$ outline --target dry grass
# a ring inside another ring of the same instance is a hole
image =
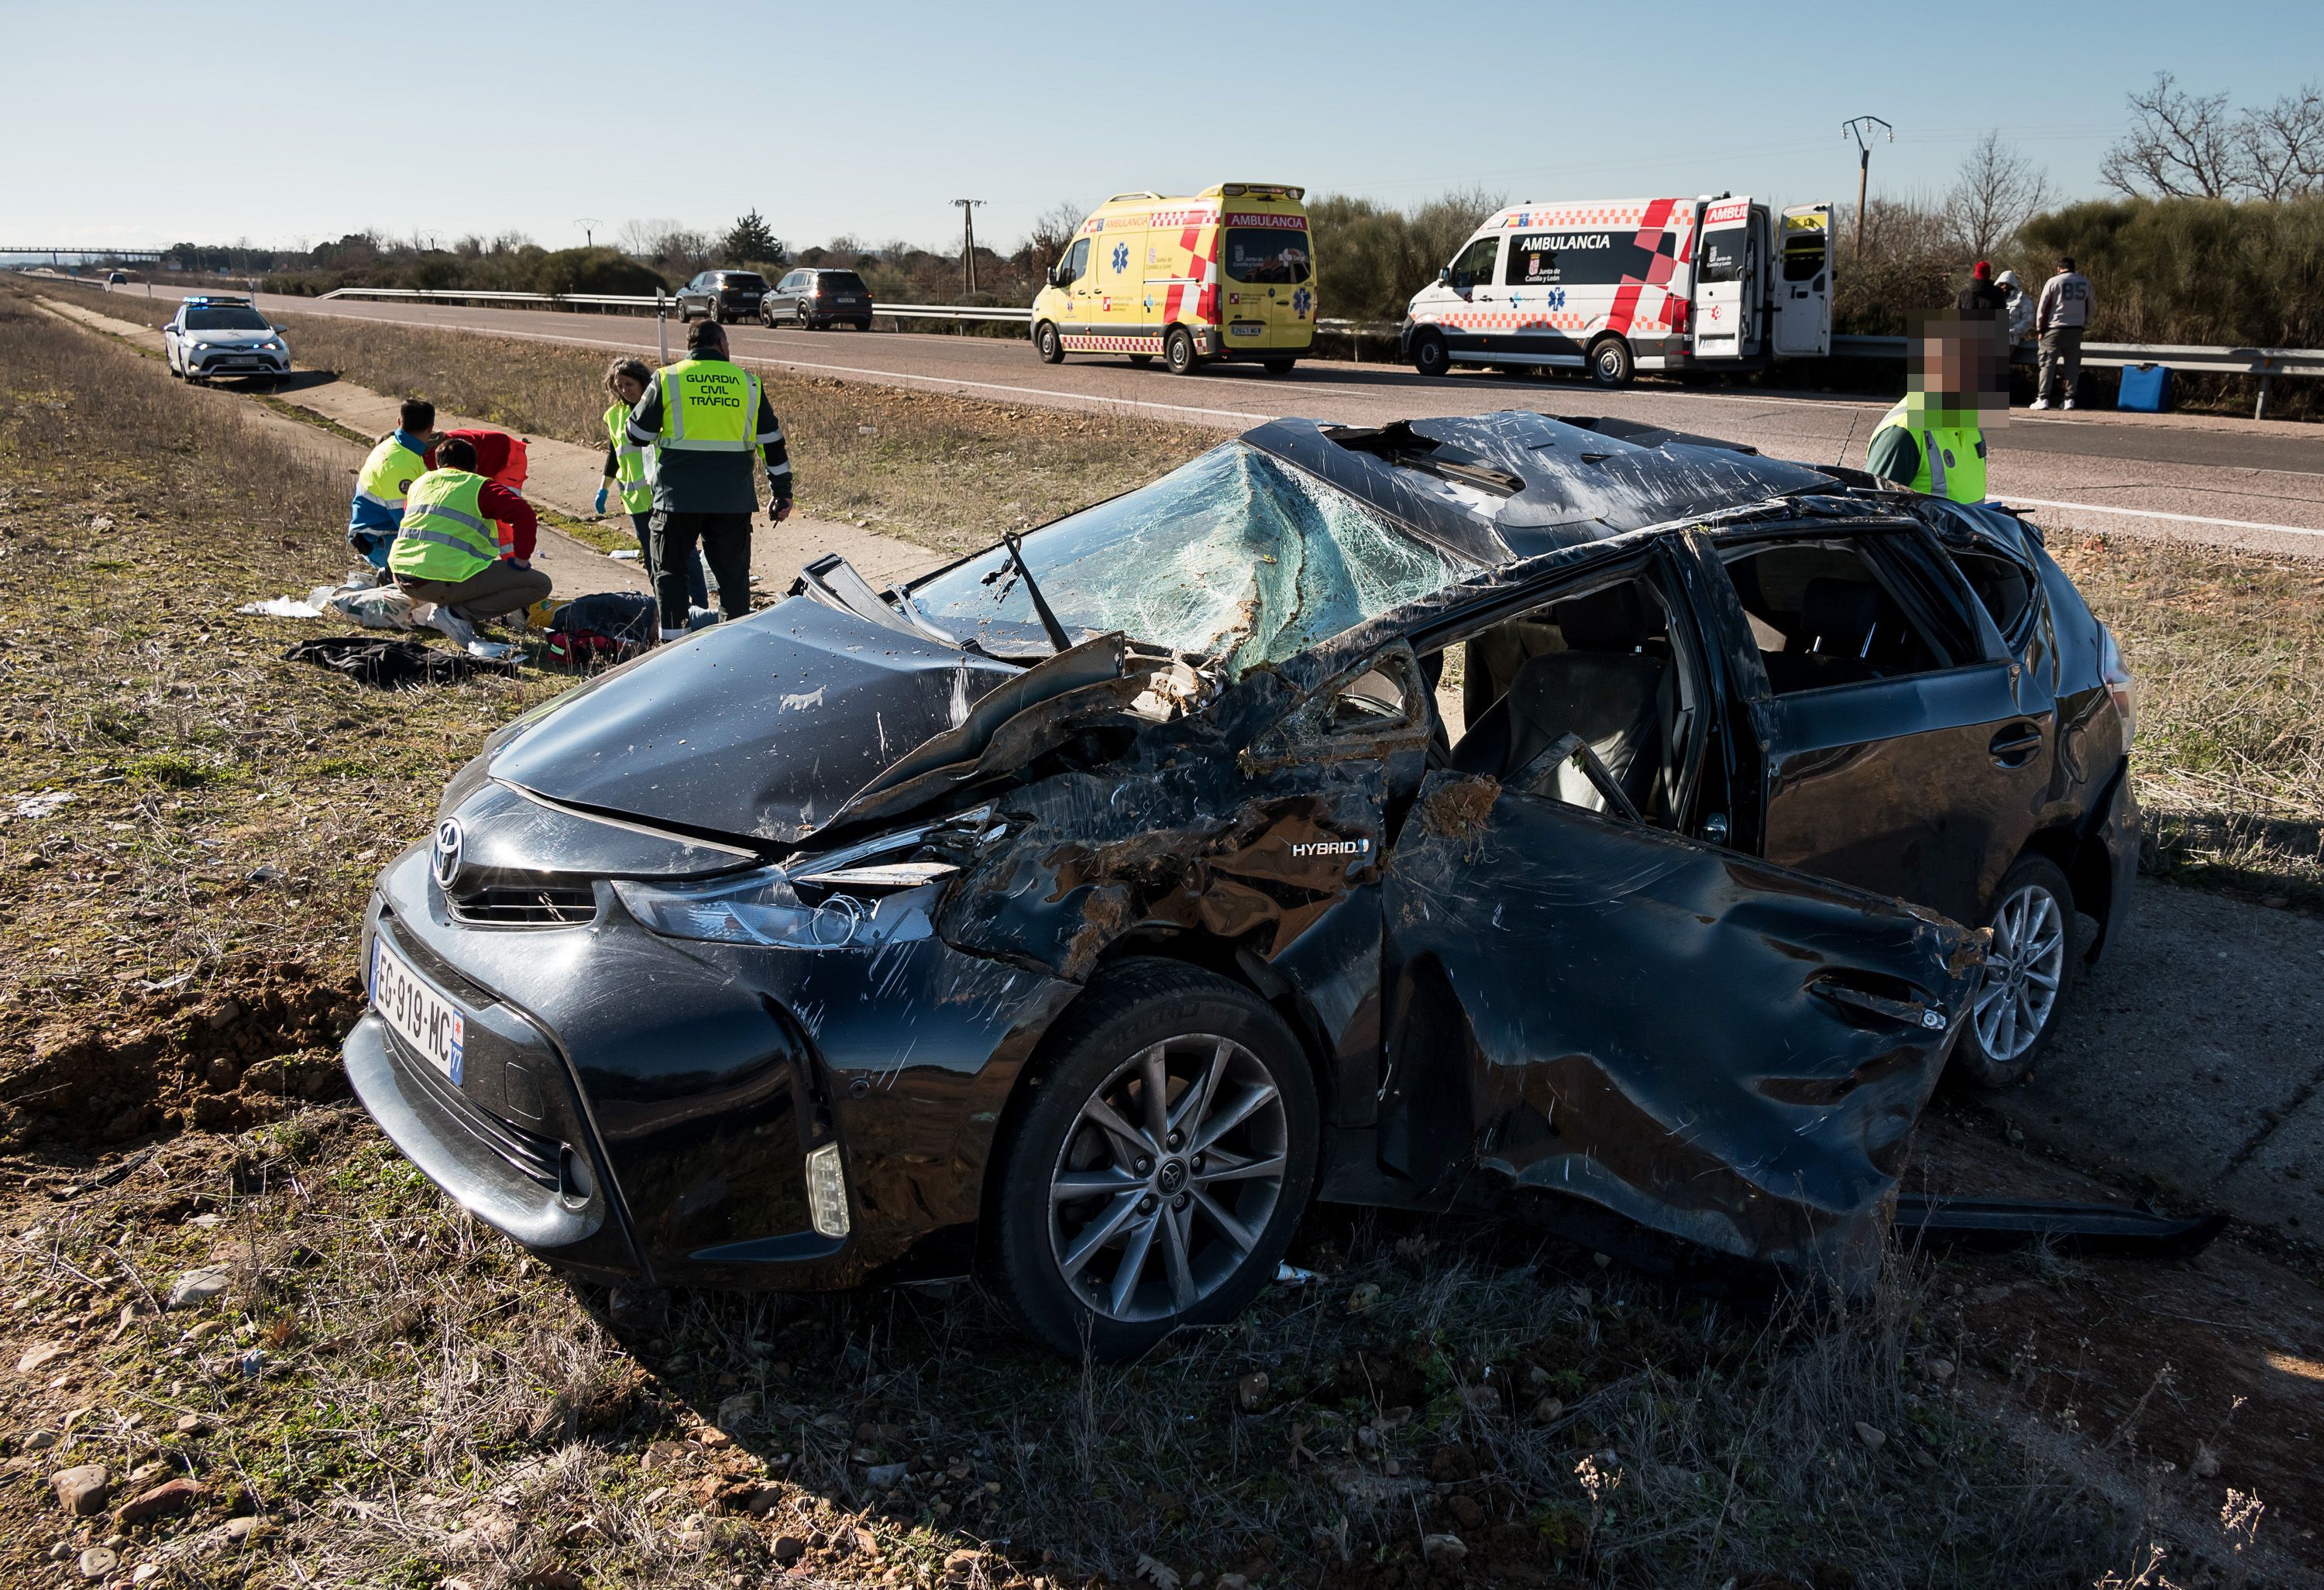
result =
[[[2138,734],[2133,760],[2136,788],[2149,816],[2148,869],[2251,896],[2324,911],[2324,565],[2126,538],[2061,537],[2051,549],[2117,638],[2140,684]]]
[[[115,1187],[45,1199],[72,1178],[51,1172],[10,1214],[0,1268],[26,1339],[72,1346],[39,1382],[6,1391],[10,1427],[64,1432],[36,1473],[83,1463],[190,1475],[209,1491],[191,1514],[128,1530],[125,1557],[278,1583],[669,1585],[759,1583],[796,1553],[819,1581],[990,1586],[1242,1576],[1254,1585],[2072,1585],[2144,1557],[2149,1530],[2108,1511],[1925,1371],[1954,1346],[1946,1317],[1904,1271],[1868,1313],[1763,1319],[1667,1296],[1513,1228],[1463,1222],[1315,1221],[1298,1257],[1318,1278],[1268,1292],[1242,1321],[1120,1370],[1033,1354],[975,1292],[895,1291],[810,1300],[699,1294],[625,1300],[577,1292],[450,1207],[350,1108],[338,1106],[233,1136],[174,1140]],[[0,1487],[0,1570],[22,1575],[69,1531],[31,1475]],[[231,1287],[217,1305],[157,1316],[142,1300],[204,1265],[223,1266]],[[265,1521],[247,1547],[219,1534],[236,1512]]]
[[[762,370],[798,473],[802,512],[858,523],[936,549],[958,553],[990,545],[1001,530],[1039,523],[1140,484],[1217,443],[1213,433],[1112,415],[1012,409],[943,395]],[[375,391],[425,396],[447,409],[593,446],[603,444],[604,354],[518,339],[292,315],[285,319],[295,357],[304,366],[330,369]]]
[[[144,1027],[235,987],[345,981],[362,904],[377,865],[426,826],[440,783],[491,726],[567,682],[533,675],[401,697],[361,690],[324,671],[280,660],[288,645],[337,625],[236,617],[237,604],[306,586],[344,563],[345,475],[318,455],[261,434],[235,397],[173,386],[155,362],[0,295],[0,733],[8,769],[0,804],[0,1056],[65,1054],[92,1025],[135,1051]],[[10,1095],[0,1106],[0,1138],[21,1134],[55,1101]],[[44,817],[18,815],[20,801],[68,796]],[[124,1116],[119,1136],[160,1123]],[[152,1055],[119,1062],[142,1076]]]

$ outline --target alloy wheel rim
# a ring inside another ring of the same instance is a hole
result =
[[[2053,1009],[2062,980],[2066,951],[2065,916],[2054,895],[2037,885],[2026,885],[2006,897],[1992,921],[1993,940],[1972,1011],[1977,1034],[1986,1056],[2005,1064],[2024,1055],[2039,1038]]]
[[[1211,1034],[1188,1034],[1151,1044],[1118,1067],[1085,1100],[1058,1153],[1049,1181],[1049,1224],[1053,1257],[1067,1287],[1093,1312],[1122,1322],[1147,1322],[1181,1316],[1226,1284],[1249,1261],[1281,1199],[1288,1144],[1288,1115],[1271,1074],[1252,1051],[1234,1040]]]

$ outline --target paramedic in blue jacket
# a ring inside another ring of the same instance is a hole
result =
[[[385,568],[389,549],[401,528],[406,495],[412,482],[428,471],[425,455],[437,438],[434,406],[425,400],[411,399],[401,403],[399,427],[374,448],[359,473],[347,529],[347,540],[375,568]]]

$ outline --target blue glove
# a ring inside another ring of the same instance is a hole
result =
[[[594,501],[594,511],[601,517],[605,511],[608,499],[608,492],[606,488],[601,484],[595,494]]]

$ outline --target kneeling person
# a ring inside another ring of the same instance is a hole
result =
[[[438,628],[465,644],[475,639],[473,624],[521,610],[550,594],[550,576],[529,565],[537,536],[537,516],[520,494],[477,473],[475,448],[465,439],[449,438],[437,447],[437,467],[412,482],[397,537],[388,555],[388,566],[399,587],[416,601],[434,602],[439,607]],[[508,546],[503,553],[501,525],[508,530]]]

